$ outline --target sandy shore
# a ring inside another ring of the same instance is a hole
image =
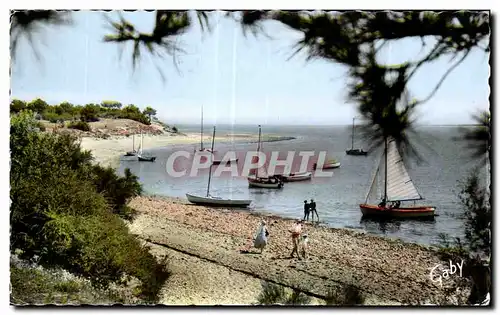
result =
[[[92,153],[96,162],[103,165],[114,167],[118,166],[120,157],[125,153],[132,150],[133,142],[132,137],[120,136],[115,136],[108,139],[103,139],[92,137],[85,137],[81,138],[81,147],[85,150],[90,150]],[[198,145],[200,141],[200,135],[195,133],[182,135],[174,134],[150,135],[143,136],[143,144],[146,149],[158,148],[170,145],[189,144]],[[241,134],[235,140],[233,135],[225,135],[223,136],[216,136],[215,141],[218,143],[233,141],[253,141],[258,138],[253,135],[246,135],[244,138]],[[205,145],[211,141],[211,136],[205,136],[204,139]],[[138,139],[136,136],[136,148],[138,145]]]
[[[444,282],[442,287],[430,280],[430,268],[443,263],[432,249],[343,229],[333,229],[321,226],[308,225],[306,229],[310,239],[308,260],[288,259],[292,246],[288,230],[291,226],[292,221],[274,216],[265,216],[270,232],[270,241],[263,254],[244,254],[240,252],[251,244],[253,235],[263,215],[244,211],[211,208],[189,204],[185,201],[167,198],[138,197],[131,201],[130,206],[138,210],[140,214],[130,227],[132,232],[152,245],[152,251],[159,256],[168,255],[174,274],[165,287],[162,304],[254,304],[261,289],[260,284],[262,280],[278,283],[290,288],[296,288],[314,297],[321,298],[330,290],[338,290],[342,285],[352,284],[360,288],[367,299],[365,303],[378,305],[436,303],[462,301],[468,293],[467,289],[449,294],[448,289],[454,286],[457,278],[452,276]]]

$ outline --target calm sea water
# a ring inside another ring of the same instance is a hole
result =
[[[421,203],[435,206],[439,215],[433,222],[409,221],[383,222],[361,220],[359,204],[364,201],[379,154],[371,154],[367,156],[347,156],[344,151],[351,146],[351,126],[312,127],[302,126],[265,126],[262,133],[297,137],[293,140],[268,143],[262,144],[265,151],[275,150],[281,152],[307,150],[328,150],[328,156],[334,157],[341,162],[341,167],[333,171],[333,176],[329,178],[313,178],[312,181],[289,183],[281,190],[249,189],[245,177],[232,178],[228,176],[212,178],[211,191],[213,195],[236,198],[249,198],[253,200],[252,211],[265,210],[269,212],[289,217],[301,217],[303,213],[303,200],[312,198],[316,201],[320,220],[333,227],[344,227],[362,229],[369,233],[398,238],[408,241],[426,244],[432,244],[438,242],[440,233],[445,233],[452,237],[463,237],[463,221],[460,217],[462,210],[458,197],[459,188],[458,181],[464,179],[476,163],[470,159],[463,143],[453,141],[453,137],[457,135],[457,127],[426,126],[418,129],[420,141],[416,146],[427,161],[420,165],[410,162],[408,171],[419,191],[425,199]],[[196,145],[177,145],[152,149],[147,152],[158,157],[155,163],[139,162],[125,158],[121,161],[119,171],[129,168],[140,178],[146,193],[167,196],[185,198],[186,193],[205,193],[208,179],[208,171],[201,172],[197,177],[186,177],[176,178],[168,176],[165,170],[167,158],[175,151],[185,149],[192,152]],[[216,143],[217,155],[222,155],[229,150],[243,152],[256,149],[256,143],[238,143]],[[256,126],[218,126],[217,135],[232,133],[257,133]],[[179,128],[183,132],[199,132],[199,126],[184,126]],[[361,146],[365,148],[369,145],[357,140],[357,147]],[[239,165],[243,164],[244,155],[239,156]],[[210,128],[205,128],[206,132],[211,132]]]

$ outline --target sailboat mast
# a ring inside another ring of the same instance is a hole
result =
[[[258,145],[257,152],[260,152],[261,140],[261,125],[257,126],[259,127],[259,132],[258,141]]]
[[[200,140],[200,149],[203,150],[203,106],[202,104],[201,111],[201,123]]]
[[[354,140],[355,124],[355,118],[353,118],[352,133],[352,144],[351,149],[354,149]]]
[[[207,187],[207,193],[206,197],[209,197],[209,193],[211,180],[211,176],[212,172],[211,172],[213,164],[213,152],[212,154],[214,147],[214,143],[216,127],[214,126],[213,132],[212,143],[211,150],[210,155],[211,153],[211,159],[209,171],[209,177]]]
[[[143,146],[143,138],[142,127],[140,130],[140,137],[141,135],[140,144],[140,148],[139,152],[142,156]]]
[[[388,139],[386,136],[384,140],[385,146],[385,153],[384,151],[385,159],[385,178],[384,183],[385,181],[384,188],[384,201],[387,201],[387,189],[388,185],[387,181],[388,177]]]

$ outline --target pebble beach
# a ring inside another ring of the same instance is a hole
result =
[[[152,247],[152,251],[160,258],[168,256],[175,272],[166,287],[163,300],[164,304],[254,304],[261,289],[260,281],[267,281],[281,284],[289,288],[297,289],[315,298],[317,304],[321,304],[321,298],[326,296],[329,290],[334,290],[347,283],[359,287],[366,298],[365,304],[382,305],[422,304],[459,303],[467,297],[468,290],[457,291],[451,296],[448,291],[460,279],[451,277],[441,286],[430,279],[430,271],[435,265],[445,264],[437,255],[434,249],[414,244],[373,236],[357,231],[345,229],[335,229],[309,223],[304,227],[310,238],[309,244],[308,259],[289,258],[292,247],[289,231],[294,220],[243,210],[213,208],[189,204],[180,199],[149,197],[136,197],[129,204],[140,213],[130,226],[131,230]],[[262,254],[254,253],[244,254],[244,250],[251,247],[253,237],[262,219],[266,220],[270,234],[268,245]]]

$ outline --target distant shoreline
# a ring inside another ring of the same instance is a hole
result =
[[[118,168],[120,159],[127,151],[131,151],[133,142],[132,137],[122,136],[113,136],[107,139],[98,138],[98,137],[87,136],[81,138],[81,147],[85,150],[90,150],[96,162],[102,165]],[[200,134],[193,133],[180,134],[144,135],[144,141],[145,151],[171,145],[187,145],[198,144],[200,141]],[[244,135],[239,133],[236,138],[232,135],[216,136],[215,139],[217,143],[254,143],[258,142],[258,136],[251,134]],[[261,142],[269,142],[286,141],[296,139],[295,137],[268,135],[264,135]],[[211,141],[211,136],[205,134],[202,141],[207,142]]]

